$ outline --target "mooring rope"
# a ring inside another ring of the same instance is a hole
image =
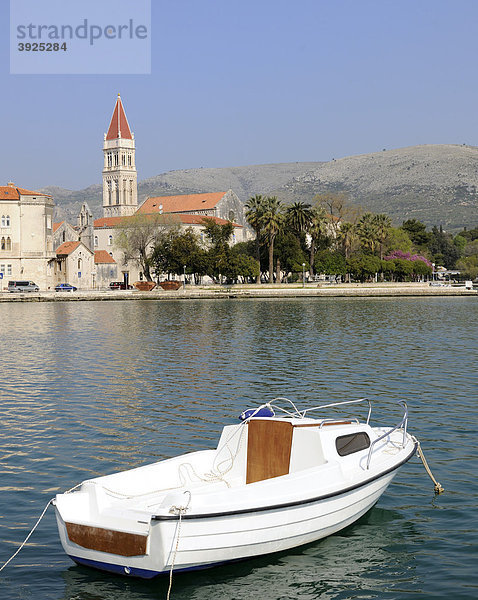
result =
[[[35,524],[23,542],[13,555],[0,567],[0,572],[16,557],[28,541],[35,530],[41,521],[47,511],[47,510],[52,503],[54,499],[52,497],[49,501]]]
[[[183,513],[186,513],[187,510],[191,501],[192,496],[190,491],[186,490],[183,494],[189,494],[189,498],[185,506],[171,506],[170,511],[175,513],[173,514],[178,514],[179,518],[177,528],[177,532],[176,543],[172,559],[169,577],[169,585],[166,600],[170,600],[170,595],[172,587],[172,582],[173,572],[176,556],[178,551],[180,536],[182,517]]]
[[[442,494],[445,490],[441,485],[435,478],[427,462],[422,449],[421,448],[420,440],[419,442],[414,436],[413,438],[417,444],[417,452],[429,476],[434,484],[434,488],[435,494]]]

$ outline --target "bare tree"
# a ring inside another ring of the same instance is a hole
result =
[[[172,215],[152,214],[136,214],[129,217],[125,217],[115,228],[117,232],[115,239],[115,246],[123,252],[123,258],[124,264],[131,262],[139,266],[148,282],[152,280],[150,269],[150,259],[152,250],[154,246],[166,229],[177,223]]]

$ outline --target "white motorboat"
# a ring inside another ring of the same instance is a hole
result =
[[[300,410],[288,399],[277,399],[258,408],[245,411],[239,424],[225,426],[216,449],[194,452],[130,470],[84,481],[70,492],[57,495],[54,501],[60,537],[65,552],[77,563],[121,574],[149,578],[167,572],[197,569],[284,550],[312,542],[345,528],[361,517],[376,503],[400,468],[416,453],[418,441],[407,432],[408,411],[405,403],[401,403],[404,413],[396,426],[371,426],[371,402],[366,399],[341,402]],[[345,416],[329,416],[338,410],[348,409],[362,402],[368,402],[368,415],[363,421]]]

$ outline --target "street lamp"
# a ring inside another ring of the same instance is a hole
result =
[[[305,263],[302,263],[303,271],[303,286],[302,286],[304,289],[305,285]]]
[[[183,265],[183,288],[185,291],[186,279],[186,265]]]

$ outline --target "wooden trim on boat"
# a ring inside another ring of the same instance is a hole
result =
[[[122,556],[138,556],[147,554],[147,542],[148,536],[134,534],[113,530],[65,522],[69,540],[78,545],[85,548]]]
[[[288,474],[290,461],[293,429],[290,422],[265,419],[258,419],[248,422],[247,463],[246,485],[252,483]]]
[[[278,510],[315,503],[327,499],[339,496],[369,484],[394,471],[410,460],[417,450],[418,443],[415,443],[412,451],[407,456],[394,466],[362,482],[331,493],[303,500],[268,506],[244,509],[233,511],[228,511],[213,513],[191,514],[183,514],[181,519],[198,519],[217,518],[227,516],[232,516],[251,513],[257,513],[274,510]],[[175,515],[152,515],[151,520],[154,521],[177,520],[179,517]]]

